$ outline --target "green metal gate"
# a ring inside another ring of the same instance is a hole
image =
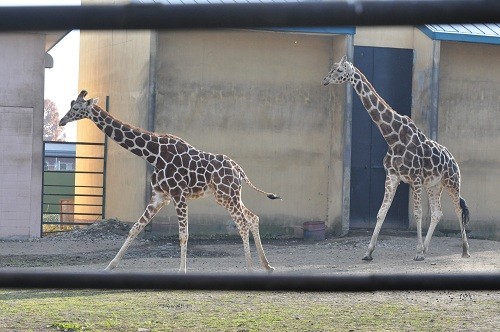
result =
[[[43,150],[42,211],[42,234],[54,231],[62,231],[71,229],[77,225],[86,225],[104,218],[105,208],[106,143],[75,142],[43,141]]]

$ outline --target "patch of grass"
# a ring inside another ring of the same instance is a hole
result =
[[[355,294],[336,293],[332,294],[315,293],[201,292],[108,291],[86,290],[80,291],[42,290],[0,290],[0,325],[7,330],[37,331],[49,329],[68,331],[135,331],[142,329],[153,331],[233,331],[237,332],[268,331],[435,331],[495,330],[498,326],[498,310],[500,303],[498,293],[494,298],[482,297],[473,301],[464,301],[459,295],[443,303],[450,295],[437,294],[434,301],[428,294],[413,295],[415,299],[409,302],[401,293],[384,296],[375,296],[369,293]]]
[[[49,328],[54,328],[60,331],[70,332],[74,332],[83,331],[84,329],[81,325],[77,323],[67,322],[58,322],[48,325]]]

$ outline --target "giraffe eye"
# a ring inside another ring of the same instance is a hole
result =
[[[343,71],[340,67],[339,69],[338,67],[337,72],[341,73]]]

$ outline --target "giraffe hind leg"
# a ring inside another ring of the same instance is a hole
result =
[[[240,235],[242,239],[246,264],[247,272],[251,272],[253,269],[249,239],[249,225],[247,221],[244,216],[240,201],[234,204],[232,199],[225,199],[219,203],[226,208],[230,214],[238,229]]]
[[[429,249],[430,242],[434,231],[436,227],[442,218],[443,216],[440,200],[441,201],[442,185],[437,185],[426,189],[428,195],[429,207],[430,207],[431,219],[424,243],[424,253],[426,253]]]
[[[262,244],[260,236],[259,225],[259,217],[249,210],[243,205],[243,211],[245,218],[249,224],[254,240],[254,241],[259,257],[261,263],[268,273],[272,273],[275,269],[269,263],[265,254]]]
[[[462,252],[462,258],[469,258],[470,256],[469,250],[469,246],[466,233],[466,224],[469,218],[469,210],[466,204],[464,199],[460,197],[459,190],[453,189],[448,189],[448,193],[452,200],[455,208],[455,212],[459,221],[460,228],[461,232],[462,244],[463,251]]]

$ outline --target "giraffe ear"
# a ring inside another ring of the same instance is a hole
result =
[[[340,63],[343,64],[346,62],[347,58],[347,57],[348,56],[344,55],[341,60]]]
[[[98,100],[98,98],[92,98],[88,100],[87,103],[88,106],[92,106],[96,104],[97,104]]]

